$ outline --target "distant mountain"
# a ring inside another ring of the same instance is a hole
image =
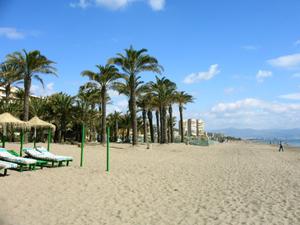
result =
[[[238,138],[249,139],[300,139],[300,128],[290,129],[266,129],[262,130],[250,129],[246,129],[228,128],[224,128],[226,129],[212,130],[208,132],[219,133],[221,133],[227,136],[240,137]]]

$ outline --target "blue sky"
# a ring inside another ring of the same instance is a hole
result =
[[[189,1],[175,0],[60,0],[53,1],[26,0],[0,0],[0,61],[4,60],[6,54],[23,49],[30,50],[38,49],[49,58],[57,63],[59,77],[46,77],[46,89],[42,90],[36,82],[31,90],[36,94],[45,95],[58,91],[64,91],[73,95],[77,93],[78,89],[88,79],[80,77],[80,72],[87,69],[94,70],[96,64],[105,64],[108,58],[128,47],[132,44],[135,48],[147,48],[150,54],[156,56],[165,69],[165,76],[175,81],[180,89],[193,94],[196,99],[194,104],[187,105],[185,116],[204,119],[208,129],[231,127],[247,128],[285,128],[300,127],[300,32],[298,28],[300,23],[300,2],[296,0],[230,0],[226,1],[218,0]],[[126,110],[126,98],[112,92],[113,100],[110,110]],[[153,79],[155,74],[146,73],[142,75],[147,81]]]

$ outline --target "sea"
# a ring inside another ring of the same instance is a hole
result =
[[[283,145],[285,145],[295,147],[300,147],[300,139],[270,139],[272,140],[264,139],[251,139],[251,141],[253,141],[261,143],[272,144],[279,145],[280,141],[281,141]]]

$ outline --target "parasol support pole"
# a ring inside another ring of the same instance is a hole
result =
[[[50,145],[52,137],[51,138],[52,134],[50,126],[48,129],[48,139],[47,150],[50,151]]]

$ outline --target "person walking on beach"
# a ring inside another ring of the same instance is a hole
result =
[[[281,141],[280,140],[279,148],[279,152],[282,151],[283,153],[284,149],[283,146]]]

